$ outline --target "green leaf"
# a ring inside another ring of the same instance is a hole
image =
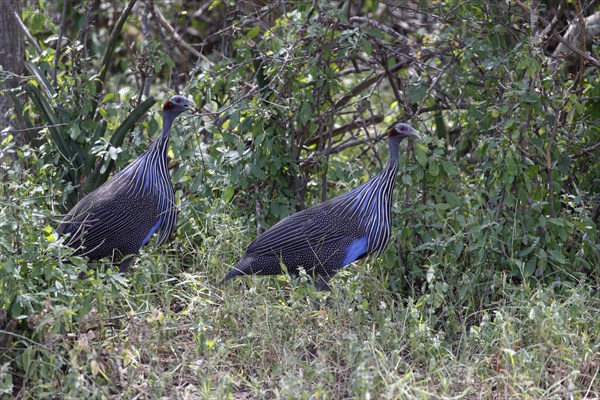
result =
[[[35,351],[35,347],[27,347],[23,350],[22,357],[23,368],[26,374],[28,374],[32,366],[32,362],[34,358]]]
[[[458,170],[456,166],[452,163],[448,161],[442,159],[441,164],[445,172],[448,176],[454,176],[458,174]]]
[[[428,150],[427,146],[421,143],[416,143],[413,148],[414,150],[415,157],[418,163],[423,167],[427,166],[428,157],[427,152],[428,154]]]
[[[70,138],[74,140],[77,140],[81,134],[81,130],[78,124],[74,124],[70,126],[69,132]]]
[[[43,90],[44,90],[48,97],[53,98],[56,96],[56,92],[51,84],[47,79],[45,75],[39,68],[37,65],[31,62],[27,61],[25,65],[30,72]]]
[[[458,207],[461,203],[458,197],[454,193],[450,192],[445,192],[444,195],[448,203],[449,204],[453,207]]]
[[[50,138],[58,148],[61,156],[65,162],[71,162],[75,163],[75,167],[81,166],[80,161],[76,156],[77,152],[70,143],[66,141],[61,130],[62,128],[62,123],[66,124],[70,121],[61,120],[49,103],[45,96],[38,88],[29,83],[25,85],[25,90],[29,97],[35,105],[38,110],[43,117],[45,122],[48,126],[48,131],[50,134]],[[69,169],[68,174],[70,179],[75,183],[75,172]]]
[[[229,203],[233,198],[235,194],[235,190],[234,186],[231,185],[227,187],[222,197],[222,198],[225,203]]]
[[[522,102],[530,104],[535,104],[539,103],[540,97],[537,93],[527,92],[523,95],[522,100]]]
[[[533,275],[535,271],[537,262],[537,258],[535,257],[530,257],[526,263],[525,264],[523,269],[523,273],[524,277],[528,277],[533,276]]]
[[[430,157],[429,161],[428,172],[431,176],[435,177],[439,175],[440,169],[439,171],[439,166],[435,159],[432,157]]]
[[[557,250],[548,250],[549,256],[550,254],[550,259],[559,264],[563,264],[565,263],[565,259],[561,251]]]
[[[256,166],[256,164],[251,164],[251,171],[253,176],[260,180],[265,180],[266,178],[266,174],[261,169]]]
[[[538,246],[539,242],[539,238],[536,237],[533,241],[533,243],[528,247],[524,249],[519,253],[519,257],[522,258],[526,256],[532,252]]]
[[[229,125],[230,129],[234,129],[239,125],[240,119],[240,113],[239,109],[234,109],[234,110],[230,115],[230,123]]]
[[[360,41],[360,46],[362,51],[364,51],[367,55],[371,56],[373,51],[372,44],[371,46],[371,41],[364,38]]]
[[[560,218],[548,218],[547,221],[553,225],[562,227],[566,226],[564,219]]]
[[[246,36],[248,39],[252,39],[257,36],[260,31],[260,27],[261,26],[257,25],[249,31],[246,35]]]
[[[312,106],[309,101],[304,101],[301,106],[299,111],[298,118],[298,123],[302,126],[304,126],[310,119],[312,115]]]
[[[419,104],[423,100],[426,95],[427,91],[427,86],[420,81],[416,82],[412,82],[408,85],[407,96],[408,94],[408,99],[411,104]]]
[[[208,11],[212,11],[215,8],[222,4],[222,0],[214,0],[210,6],[209,5]]]
[[[416,166],[412,174],[418,183],[420,181],[424,178],[424,170],[420,166]]]
[[[505,165],[507,169],[507,173],[512,176],[517,176],[517,174],[518,170],[517,165],[514,159],[510,153],[508,153],[505,157],[504,162],[505,160]]]
[[[8,146],[9,144],[13,142],[14,137],[12,134],[8,134],[2,141],[0,144],[4,147]]]

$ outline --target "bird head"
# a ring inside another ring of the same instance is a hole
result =
[[[411,138],[420,138],[419,133],[410,125],[406,123],[395,123],[388,131],[389,137],[394,138],[403,139],[408,137]]]
[[[164,103],[163,108],[163,112],[170,113],[174,115],[178,115],[184,111],[189,110],[195,110],[195,105],[194,101],[183,96],[179,95],[174,95]]]

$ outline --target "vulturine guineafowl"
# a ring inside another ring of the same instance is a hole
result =
[[[393,192],[398,166],[399,143],[406,137],[418,137],[418,132],[406,123],[397,123],[388,130],[390,158],[388,163],[379,174],[363,184],[344,194],[289,216],[273,226],[255,239],[248,247],[243,257],[220,283],[240,275],[272,275],[281,274],[281,262],[285,265],[289,273],[297,274],[301,266],[306,272],[315,276],[315,286],[320,290],[329,290],[329,281],[337,271],[347,265],[372,253],[378,253],[385,249],[391,234],[390,218]]]
[[[105,183],[81,199],[67,214],[57,229],[58,233],[63,236],[68,235],[64,243],[75,249],[74,255],[86,256],[91,260],[107,257],[112,257],[115,262],[120,262],[120,272],[126,272],[133,259],[130,255],[137,254],[142,246],[147,243],[154,233],[158,233],[157,245],[169,241],[175,228],[177,211],[174,191],[170,179],[167,156],[169,137],[174,119],[183,112],[195,108],[194,101],[176,94],[163,104],[163,124],[161,136],[144,153]]]

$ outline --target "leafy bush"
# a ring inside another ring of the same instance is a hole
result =
[[[581,69],[551,56],[553,34],[539,35],[544,26],[531,26],[531,9],[508,3],[482,1],[423,4],[417,11],[402,2],[289,3],[193,2],[168,9],[158,2],[128,0],[127,5],[99,2],[67,3],[68,22],[52,18],[52,4],[25,10],[23,21],[44,51],[28,50],[28,75],[19,88],[2,91],[15,100],[15,120],[25,130],[3,131],[1,151],[0,254],[0,393],[37,397],[134,397],[150,390],[158,396],[245,397],[403,398],[476,395],[487,398],[508,393],[515,397],[591,396],[600,392],[597,382],[597,288],[600,281],[598,232],[599,110],[600,79],[596,67],[579,57]],[[394,201],[393,241],[384,254],[348,268],[335,277],[333,294],[316,293],[304,283],[309,277],[246,278],[219,289],[213,285],[239,258],[256,234],[291,213],[347,191],[377,173],[388,157],[382,134],[388,125],[400,119],[411,122],[424,136],[403,152]],[[141,254],[135,271],[125,277],[115,273],[107,261],[90,264],[70,254],[53,232],[64,211],[147,148],[160,129],[154,98],[164,99],[169,91],[189,93],[203,109],[201,114],[186,119],[171,137],[172,176],[180,209],[176,242]],[[328,307],[314,312],[307,300],[322,300]],[[62,26],[63,40],[57,47],[57,35]]]

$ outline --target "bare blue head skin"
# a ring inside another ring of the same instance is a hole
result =
[[[390,162],[395,163],[398,158],[399,145],[402,140],[406,138],[420,138],[419,133],[410,125],[406,123],[397,123],[388,130],[389,140]]]
[[[195,105],[194,101],[183,96],[179,95],[174,95],[164,103],[163,108],[163,128],[162,130],[163,134],[169,134],[171,126],[174,120],[178,115],[187,110],[195,110]]]

